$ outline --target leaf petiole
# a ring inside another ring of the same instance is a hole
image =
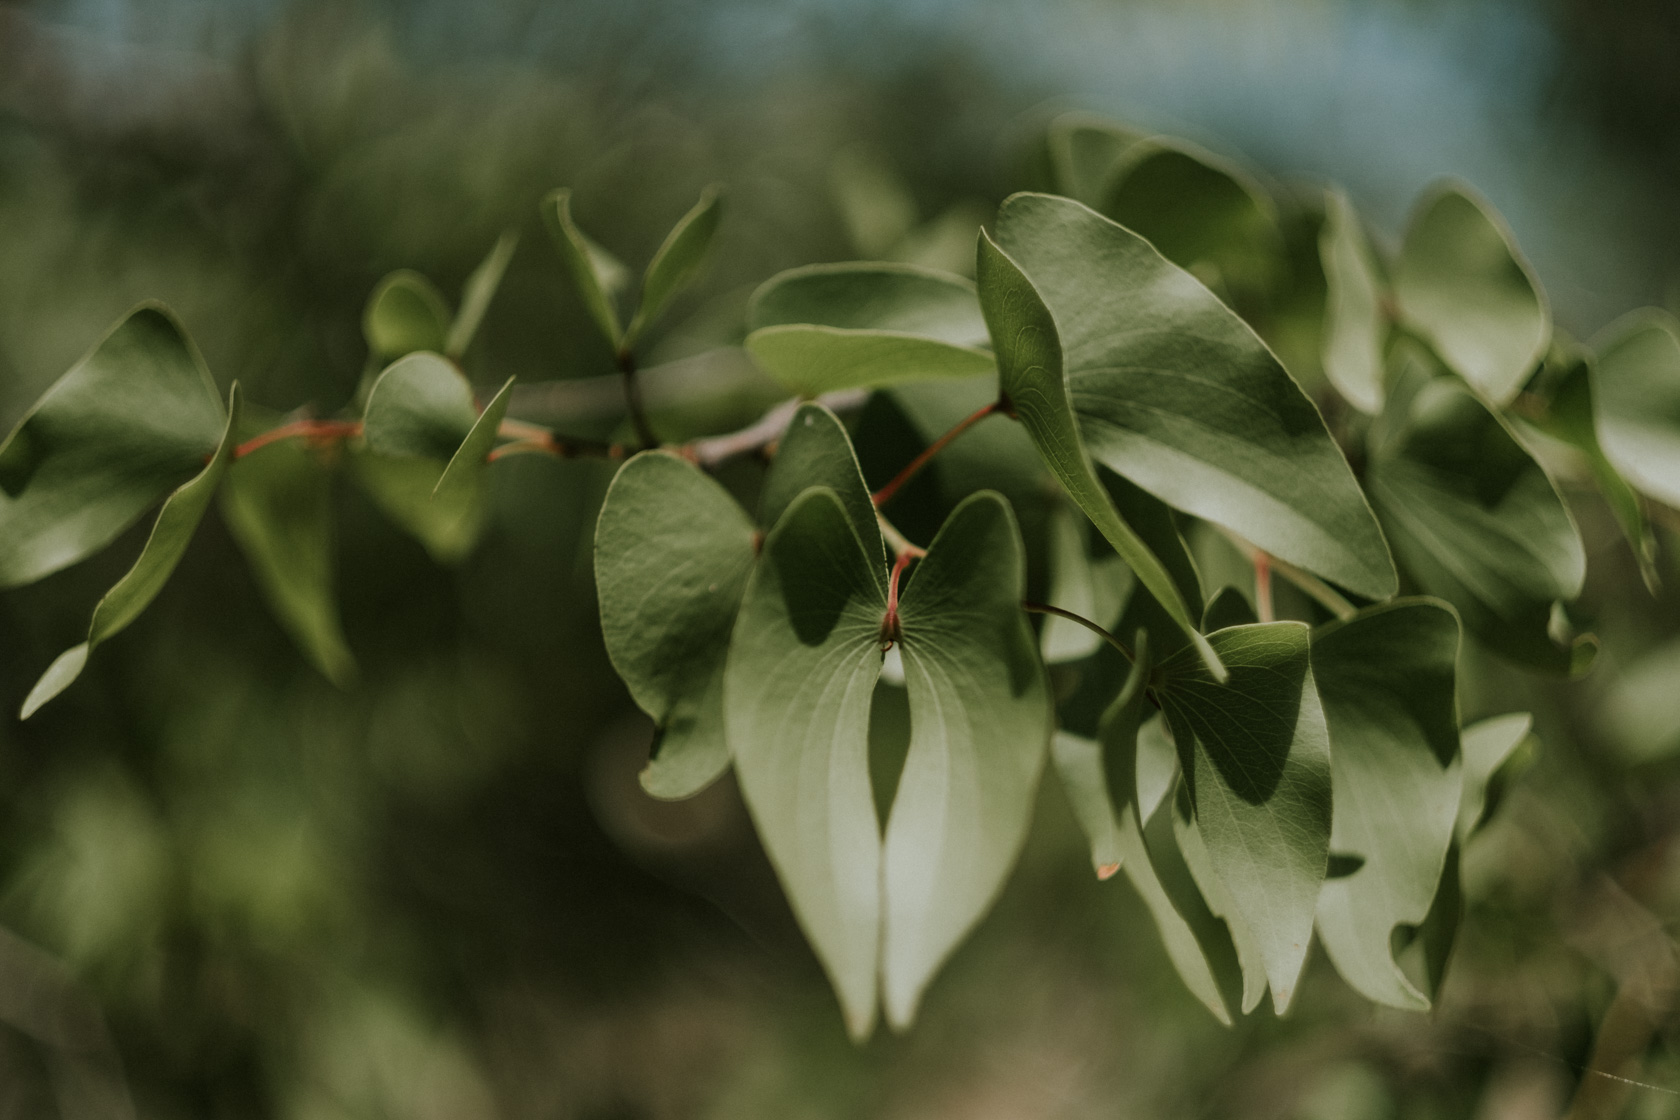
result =
[[[1109,631],[1095,622],[1074,612],[1047,604],[1024,600],[1021,604],[1022,609],[1030,613],[1037,613],[1056,616],[1075,623],[1086,628],[1100,637],[1125,657],[1129,665],[1135,663],[1135,654],[1128,647]]]
[[[884,506],[900,488],[913,478],[946,446],[958,436],[980,421],[993,414],[1005,411],[1001,400],[992,402],[960,421],[921,452],[890,481],[871,497],[877,509]]]

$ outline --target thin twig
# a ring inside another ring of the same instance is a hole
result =
[[[1074,612],[1047,604],[1024,600],[1021,605],[1025,611],[1056,616],[1073,622],[1086,628],[1100,637],[1125,657],[1129,664],[1135,663],[1135,657],[1132,651],[1112,633],[1097,623]]]
[[[298,420],[264,432],[237,446],[232,453],[232,458],[238,459],[248,455],[271,443],[290,438],[302,438],[314,443],[324,443],[332,440],[350,438],[362,433],[363,424],[359,421]]]
[[[736,432],[694,440],[676,449],[680,454],[703,467],[713,467],[734,456],[761,450],[779,439],[803,400],[795,398],[777,404],[766,412],[761,419]],[[815,400],[834,412],[850,411],[862,406],[870,394],[868,389],[847,389],[824,394]]]
[[[1274,621],[1275,617],[1272,592],[1271,569],[1271,559],[1267,553],[1256,548],[1252,556],[1255,580],[1257,617],[1259,622],[1266,623]]]
[[[889,482],[873,495],[873,502],[877,508],[885,505],[903,485],[918,474],[944,447],[975,424],[989,416],[1001,411],[1001,402],[994,401],[960,421],[921,452]]]
[[[885,540],[895,557],[907,557],[920,558],[926,556],[926,550],[912,543],[881,513],[877,512],[877,521]]]
[[[617,361],[622,380],[626,407],[633,427],[644,450],[658,446],[659,442],[648,421],[637,376],[637,368],[634,354],[626,349],[618,352]]]

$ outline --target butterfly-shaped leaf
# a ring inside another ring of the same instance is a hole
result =
[[[225,430],[226,414],[204,362],[171,313],[160,305],[148,304],[134,310],[47,391],[0,446],[0,587],[30,583],[78,561],[104,547],[160,499],[202,470]]]

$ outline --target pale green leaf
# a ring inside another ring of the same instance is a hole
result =
[[[722,188],[714,184],[705,188],[698,202],[672,229],[653,257],[644,274],[640,303],[624,335],[623,346],[627,349],[635,345],[642,333],[664,309],[670,300],[690,282],[697,273],[709,248],[721,217]]]
[[[1573,520],[1550,478],[1511,433],[1505,423],[1456,378],[1437,375],[1426,355],[1409,343],[1396,352],[1400,362],[1384,411],[1372,429],[1366,484],[1399,559],[1423,591],[1455,606],[1467,630],[1499,653],[1533,667],[1557,672],[1580,671],[1594,646],[1585,637],[1571,644],[1552,634],[1553,604],[1576,597],[1585,576],[1585,553]]]
[[[1060,501],[1049,509],[1047,551],[1049,570],[1048,603],[1091,620],[1108,630],[1114,626],[1133,583],[1130,569],[1112,552],[1093,557],[1090,553],[1086,520]],[[1039,639],[1044,660],[1049,664],[1080,660],[1094,654],[1103,640],[1095,631],[1062,617],[1046,615]]]
[[[1335,811],[1331,840],[1332,861],[1345,861],[1358,867],[1325,882],[1318,900],[1317,929],[1331,961],[1352,987],[1373,1001],[1415,1010],[1427,1010],[1430,1000],[1411,983],[1392,957],[1391,936],[1397,925],[1421,926],[1431,907],[1454,832],[1462,780],[1455,689],[1459,623],[1447,605],[1429,599],[1404,599],[1374,607],[1319,629],[1311,644],[1314,674],[1329,729]]]
[[[1097,741],[1063,730],[1056,730],[1051,743],[1051,759],[1076,820],[1089,843],[1092,865],[1099,880],[1109,879],[1121,868],[1125,856],[1122,821],[1111,798],[1105,775],[1102,748]]]
[[[844,505],[832,490],[820,487],[804,491],[771,529],[747,585],[731,641],[724,686],[726,733],[743,796],[795,914],[834,986],[853,1037],[868,1035],[876,1016],[881,929],[881,838],[870,786],[868,740],[870,699],[881,669],[885,592]]]
[[[767,529],[774,526],[802,492],[814,486],[829,487],[839,497],[884,589],[886,574],[886,553],[873,502],[848,435],[838,418],[822,405],[813,402],[801,405],[789,421],[761,490],[759,523]]]
[[[1366,413],[1375,413],[1381,410],[1383,395],[1383,351],[1388,329],[1383,306],[1383,283],[1376,258],[1357,213],[1342,190],[1330,190],[1325,194],[1325,223],[1320,236],[1319,248],[1326,281],[1322,362],[1326,377],[1347,402]]]
[[[1315,908],[1327,865],[1331,824],[1330,751],[1323,710],[1313,683],[1307,627],[1300,623],[1282,622],[1224,629],[1208,638],[1231,675],[1224,684],[1216,682],[1192,651],[1182,651],[1162,664],[1158,697],[1171,725],[1193,797],[1196,824],[1207,845],[1210,863],[1233,900],[1239,920],[1258,945],[1277,1011],[1287,1009],[1310,942]]]
[[[1517,755],[1518,750],[1531,740],[1533,720],[1529,713],[1521,712],[1486,718],[1465,728],[1462,733],[1463,777],[1461,796],[1457,806],[1455,833],[1458,844],[1464,845],[1490,814],[1490,804],[1500,770]]]
[[[657,724],[654,755],[640,777],[647,792],[662,798],[688,798],[715,779],[728,765],[729,755],[724,734],[723,679],[731,632],[754,557],[754,524],[724,488],[689,462],[655,450],[634,456],[615,476],[603,504],[595,535],[595,574],[600,600],[602,635],[610,659],[637,703]]]
[[[999,494],[983,492],[966,499],[950,516],[911,575],[900,605],[902,660],[912,716],[910,746],[886,828],[882,857],[884,920],[882,956],[883,1001],[888,1021],[900,1030],[908,1026],[932,974],[995,898],[1025,839],[1045,750],[1052,728],[1048,687],[1020,601],[1024,592],[1025,562],[1015,517]]]
[[[215,451],[225,426],[225,410],[202,359],[171,313],[160,305],[148,304],[134,310],[45,393],[0,447],[0,587],[30,583],[78,561],[105,546],[159,500],[203,469],[206,458]]]
[[[1671,506],[1680,507],[1680,325],[1667,313],[1648,309],[1613,324],[1596,343],[1598,358],[1592,372],[1598,438],[1606,457],[1638,489]]]
[[[1667,759],[1680,751],[1680,687],[1680,638],[1673,639],[1620,666],[1610,679],[1599,709],[1599,719],[1610,741],[1623,761],[1637,764]]]
[[[342,633],[334,590],[331,474],[317,453],[293,441],[277,441],[239,458],[229,467],[220,497],[224,518],[250,564],[260,590],[274,614],[306,656],[329,680],[344,687],[355,677],[356,666]]]
[[[1221,876],[1195,817],[1189,782],[1182,780],[1175,785],[1170,805],[1171,832],[1179,854],[1211,916],[1222,924],[1234,952],[1240,981],[1240,1001],[1236,1006],[1244,1016],[1253,1012],[1266,995],[1269,979],[1264,948],[1244,917],[1234,895]],[[1215,937],[1205,934],[1201,940],[1207,945],[1210,964],[1221,950]],[[1280,1015],[1286,1005],[1274,1002],[1274,1008]]]
[[[157,596],[178,564],[228,468],[236,444],[240,407],[238,383],[231,388],[221,441],[197,475],[174,491],[164,502],[145,545],[129,571],[104,595],[94,609],[87,640],[57,658],[25,699],[19,718],[27,718],[76,680],[93,649],[131,624]]]
[[[811,396],[847,388],[877,387],[928,379],[962,378],[993,369],[992,356],[977,348],[957,346],[918,336],[875,330],[856,331],[815,325],[793,325],[762,328],[747,336],[745,347],[758,364],[794,393]]]
[[[391,360],[416,351],[441,351],[445,349],[450,333],[450,314],[442,297],[426,277],[410,270],[399,270],[386,276],[375,289],[364,312],[363,333],[371,353],[379,359]]]
[[[571,193],[569,189],[557,189],[546,197],[541,207],[544,222],[576,287],[584,306],[610,345],[616,349],[621,345],[623,334],[613,300],[627,278],[621,265],[584,235],[574,222],[571,213]]]
[[[466,435],[450,458],[434,489],[434,498],[442,502],[479,500],[483,469],[498,437],[500,427],[509,406],[514,379],[510,377],[480,412]]]
[[[460,306],[449,328],[442,352],[451,358],[458,359],[465,354],[485,315],[517,247],[518,235],[512,230],[502,233],[486,257],[469,276],[463,288]],[[439,349],[434,346],[417,346],[408,349]]]
[[[1369,598],[1393,595],[1397,579],[1382,535],[1358,485],[1314,407],[1254,332],[1194,278],[1161,256],[1148,242],[1076,202],[1042,195],[1016,195],[1004,203],[997,222],[999,241],[1033,281],[1061,332],[1068,398],[1091,456],[1174,507],[1225,527],[1268,552]]]
[[[1394,289],[1403,319],[1426,338],[1449,365],[1497,407],[1508,403],[1519,392],[1545,352],[1551,337],[1550,310],[1527,262],[1521,256],[1507,227],[1487,202],[1459,183],[1448,182],[1435,186],[1420,202],[1408,227],[1394,276]]]
[[[1054,476],[1179,627],[1218,672],[1218,660],[1196,630],[1194,618],[1167,570],[1116,510],[1086,454],[1070,402],[1055,322],[1036,289],[1016,265],[982,230],[977,269],[983,307],[996,350],[1001,392]]]

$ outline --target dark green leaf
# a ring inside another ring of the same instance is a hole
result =
[[[1333,189],[1325,194],[1325,222],[1320,238],[1320,253],[1327,285],[1322,356],[1323,370],[1333,386],[1350,404],[1370,414],[1381,410],[1383,395],[1383,354],[1388,328],[1382,303],[1385,297],[1379,266],[1356,211],[1342,191]]]
[[[342,634],[334,591],[331,474],[317,453],[294,441],[276,441],[231,463],[221,493],[222,513],[241,548],[272,611],[310,661],[332,682],[344,687],[355,677],[356,665]]]
[[[444,300],[427,278],[411,270],[400,270],[387,275],[375,289],[364,312],[363,325],[364,337],[373,355],[384,360],[391,360],[416,351],[444,351],[449,337],[450,314]]]
[[[1270,553],[1370,598],[1388,598],[1397,588],[1392,563],[1370,508],[1314,407],[1250,328],[1195,280],[1139,237],[1075,202],[1041,195],[1015,195],[999,211],[999,240],[1037,285],[1062,332],[1070,400],[1091,456],[1169,504],[1235,532]]]
[[[570,189],[556,189],[545,198],[540,211],[545,223],[586,309],[612,347],[619,349],[623,336],[614,301],[626,278],[623,266],[585,236],[573,221],[570,208],[571,194]]]
[[[1351,857],[1362,861],[1352,874],[1326,880],[1318,901],[1317,929],[1331,960],[1348,983],[1367,998],[1401,1008],[1427,1010],[1430,999],[1406,978],[1391,954],[1391,935],[1397,925],[1420,926],[1430,910],[1453,835],[1462,778],[1455,692],[1458,622],[1448,606],[1432,600],[1406,599],[1370,608],[1345,621],[1331,623],[1313,635],[1312,663],[1330,734],[1335,811],[1331,841],[1332,860]]]
[[[1424,592],[1446,600],[1458,610],[1466,629],[1500,653],[1533,667],[1560,672],[1581,669],[1592,648],[1587,638],[1571,643],[1556,640],[1551,633],[1554,603],[1577,596],[1585,574],[1585,553],[1572,518],[1550,479],[1497,416],[1458,379],[1436,375],[1426,355],[1409,343],[1396,351],[1400,366],[1383,413],[1372,429],[1366,483],[1398,556]]]
[[[706,187],[697,203],[671,230],[645,271],[640,303],[625,333],[623,347],[630,348],[664,309],[668,302],[694,278],[704,259],[721,217],[721,188],[715,185]]]
[[[1049,691],[1021,603],[1026,568],[1016,522],[1006,502],[994,493],[979,493],[960,504],[937,534],[903,594],[901,653],[912,715],[910,747],[886,829],[882,857],[884,916],[882,959],[883,1000],[888,1021],[901,1030],[909,1025],[931,975],[994,899],[1025,838],[1051,727]]]
[[[1671,506],[1680,507],[1680,327],[1669,314],[1653,310],[1636,313],[1609,328],[1597,346],[1599,356],[1593,372],[1597,433],[1605,455],[1636,488]]]
[[[430,458],[382,456],[363,448],[352,448],[349,459],[358,482],[384,513],[401,528],[415,537],[438,563],[451,566],[466,558],[478,541],[485,525],[486,509],[476,486],[450,488],[449,493],[437,493],[446,465]]]
[[[731,633],[754,557],[754,524],[724,488],[689,462],[663,452],[645,452],[631,459],[615,476],[602,507],[595,538],[595,570],[600,599],[602,633],[608,654],[637,703],[658,724],[656,750],[640,780],[649,793],[664,798],[689,797],[714,780],[729,764],[723,717],[723,676]]]
[[[364,414],[364,438],[370,452],[383,456],[431,459],[445,465],[452,459],[478,421],[471,386],[451,362],[434,353],[421,352],[403,357],[382,372],[370,391]]]
[[[1183,650],[1162,665],[1158,695],[1172,729],[1193,797],[1196,823],[1206,842],[1211,865],[1235,906],[1238,920],[1255,939],[1279,1013],[1288,1007],[1310,941],[1314,912],[1327,864],[1331,824],[1331,780],[1328,736],[1311,669],[1307,626],[1281,622],[1226,629],[1209,638],[1231,675],[1224,685],[1214,681],[1195,654]]]
[[[1420,201],[1408,228],[1394,277],[1395,292],[1403,318],[1429,340],[1445,361],[1493,404],[1505,405],[1517,394],[1545,352],[1551,336],[1551,316],[1542,291],[1507,228],[1491,207],[1462,184],[1447,182],[1435,187]]]
[[[517,246],[519,236],[511,230],[502,234],[486,257],[468,278],[463,288],[461,304],[450,326],[441,352],[457,360],[465,354],[485,315]],[[434,346],[414,346],[408,350],[438,349]]]
[[[1055,321],[1029,280],[983,231],[980,239],[978,269],[981,298],[997,356],[1001,391],[1052,473],[1147,588],[1217,672],[1217,659],[1197,631],[1193,616],[1166,568],[1118,513],[1086,456],[1069,398]]]
[[[203,469],[225,427],[225,410],[201,357],[170,312],[158,304],[137,308],[47,391],[0,447],[0,587],[30,583],[80,560],[105,546],[161,498]]]
[[[51,664],[25,700],[19,718],[27,718],[77,679],[93,649],[131,624],[161,590],[178,563],[210,503],[233,455],[240,410],[238,383],[231,388],[221,441],[197,475],[174,491],[163,504],[141,554],[129,570],[95,606],[87,640],[64,652]]]
[[[880,672],[885,592],[844,505],[831,489],[815,487],[795,500],[765,539],[760,563],[752,570],[733,633],[724,684],[727,738],[745,800],[795,913],[837,991],[852,1036],[866,1037],[875,1021],[881,934],[881,839],[870,787],[868,741],[870,698]]]
[[[779,444],[773,464],[767,474],[760,498],[760,524],[766,528],[773,527],[804,491],[817,485],[831,488],[842,502],[884,591],[886,574],[886,554],[872,499],[845,428],[834,414],[820,404],[806,403],[795,412]]]

